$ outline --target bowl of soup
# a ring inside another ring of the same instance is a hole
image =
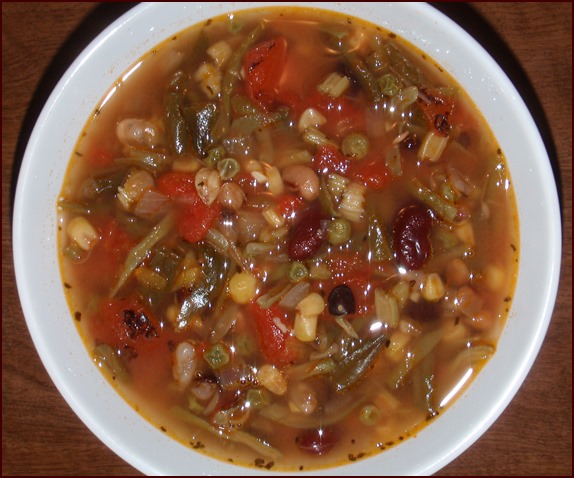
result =
[[[521,98],[501,69],[471,37],[432,7],[422,4],[255,3],[145,4],[134,7],[92,42],[62,78],[39,118],[27,148],[18,183],[14,217],[14,251],[18,288],[27,323],[39,354],[58,389],[90,430],[127,462],[146,474],[431,474],[467,449],[501,414],[524,380],[543,341],[555,300],[560,259],[560,223],[554,180],[541,138]]]

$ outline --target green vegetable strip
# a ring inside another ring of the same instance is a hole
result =
[[[350,71],[367,94],[370,100],[374,102],[378,102],[381,101],[382,97],[378,81],[360,57],[355,52],[350,52],[343,55],[343,61]]]
[[[234,53],[229,60],[229,65],[223,76],[221,88],[221,95],[220,99],[221,109],[214,127],[213,137],[216,141],[221,138],[230,125],[231,121],[231,97],[234,87],[240,76],[240,72],[244,55],[255,43],[263,32],[263,24],[260,24],[250,33]]]
[[[371,365],[382,349],[387,339],[386,335],[381,335],[371,341],[367,342],[344,358],[339,364],[333,375],[333,381],[336,391],[340,392],[344,391],[359,380],[369,369]]]
[[[441,339],[443,335],[443,329],[438,329],[423,336],[416,344],[411,354],[403,361],[396,366],[391,372],[387,380],[387,384],[393,389],[398,388],[403,382],[408,373],[412,370],[431,352]]]
[[[278,459],[282,456],[281,452],[265,442],[248,433],[242,431],[236,430],[229,434],[225,433],[221,430],[213,426],[208,422],[180,407],[175,406],[172,410],[173,414],[177,417],[201,429],[209,432],[218,437],[227,439],[234,442],[246,445],[261,455],[271,459]]]
[[[412,183],[412,191],[415,196],[430,207],[436,213],[438,217],[447,221],[452,224],[460,224],[465,215],[461,215],[458,206],[450,202],[440,195],[423,186],[419,180],[415,178]]]
[[[368,225],[367,241],[368,245],[368,258],[372,261],[384,261],[392,259],[392,255],[387,236],[384,226],[379,218],[373,215],[369,218]]]
[[[115,296],[119,290],[125,283],[129,277],[147,256],[155,245],[169,233],[175,222],[175,214],[168,214],[155,226],[146,237],[131,250],[127,257],[118,281],[112,291],[111,296]]]
[[[181,155],[186,153],[189,151],[190,143],[190,133],[187,127],[186,122],[180,109],[180,101],[181,97],[179,94],[170,92],[166,95],[165,99],[166,115],[165,120],[166,134],[169,146],[175,154]]]

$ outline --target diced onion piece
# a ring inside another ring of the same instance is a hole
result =
[[[322,125],[326,123],[326,118],[317,110],[313,108],[307,108],[301,115],[299,119],[298,126],[298,130],[302,133],[308,128],[317,128]]]
[[[122,186],[118,187],[117,198],[121,205],[126,211],[130,211],[139,200],[145,190],[154,186],[154,181],[152,175],[146,171],[137,169],[132,169],[128,175]]]
[[[287,382],[281,371],[272,365],[268,364],[264,364],[257,370],[257,379],[260,384],[275,395],[284,395],[287,390]]]
[[[443,153],[447,145],[449,139],[448,136],[441,136],[430,130],[425,136],[418,152],[418,160],[424,161],[437,162]]]
[[[383,289],[375,289],[374,301],[375,303],[375,310],[377,318],[385,327],[392,328],[397,328],[399,321],[399,313],[397,301],[394,296],[387,294]]]
[[[347,90],[351,83],[350,79],[346,76],[344,76],[336,72],[333,72],[324,79],[322,83],[317,86],[317,91],[323,94],[336,98],[340,97],[343,93]]]

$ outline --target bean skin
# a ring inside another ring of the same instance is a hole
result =
[[[429,259],[432,252],[431,247],[430,234],[432,223],[432,219],[428,209],[418,204],[412,204],[401,209],[396,216],[393,223],[393,248],[396,260],[399,266],[408,270],[414,270],[421,269]]]
[[[293,235],[288,245],[288,254],[290,259],[295,260],[306,260],[312,258],[317,252],[325,241],[327,235],[326,226],[326,222],[319,210],[312,210],[303,217],[301,221],[296,227]]]
[[[314,455],[323,455],[331,450],[339,440],[339,433],[337,429],[333,427],[324,427],[322,428],[305,430],[297,437],[296,442],[298,446],[303,452]]]

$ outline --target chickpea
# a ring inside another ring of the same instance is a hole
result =
[[[292,165],[287,167],[283,170],[282,175],[284,182],[297,190],[303,199],[308,201],[312,201],[318,198],[320,190],[320,183],[318,175],[310,167],[302,165]]]
[[[245,196],[240,186],[234,183],[230,182],[224,183],[219,191],[217,199],[220,205],[225,208],[232,210],[237,211],[241,208],[245,200]]]

